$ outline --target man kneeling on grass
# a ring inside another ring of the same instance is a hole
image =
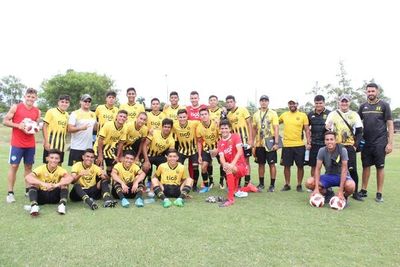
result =
[[[188,195],[192,188],[193,183],[193,179],[189,177],[185,169],[184,165],[178,162],[179,157],[177,150],[173,149],[169,149],[167,152],[167,162],[159,165],[152,179],[152,183],[154,187],[154,191],[155,195],[162,200],[162,204],[164,208],[170,207],[173,203],[167,198],[176,198],[173,204],[179,207],[184,207],[184,200]]]
[[[334,194],[330,187],[338,186],[339,187],[337,195],[340,199],[346,199],[346,204],[349,195],[351,195],[355,190],[355,183],[349,174],[347,165],[348,163],[348,156],[346,148],[342,145],[336,143],[336,133],[329,131],[325,133],[325,147],[320,148],[317,155],[317,161],[314,176],[309,178],[306,183],[306,188],[313,190],[312,196],[318,193],[320,193],[325,196],[325,202],[328,203],[330,199]],[[327,173],[320,175],[322,166],[323,164]]]
[[[135,199],[135,205],[138,207],[143,207],[144,205],[143,197],[142,197],[144,189],[143,181],[146,175],[135,162],[135,156],[133,152],[128,150],[124,152],[122,162],[116,164],[113,168],[111,174],[112,180],[113,178],[112,195],[116,198],[120,198],[122,207],[127,208],[129,207],[130,203],[127,199]]]
[[[93,210],[97,209],[98,207],[97,203],[93,200],[97,200],[102,197],[104,201],[104,207],[115,207],[117,202],[111,198],[109,186],[109,180],[105,173],[101,168],[94,164],[95,155],[93,149],[86,149],[82,157],[82,161],[76,163],[72,166],[71,173],[73,179],[74,185],[70,193],[70,199],[73,201],[80,201],[82,200]]]
[[[46,204],[54,204],[59,203],[57,210],[59,214],[66,214],[66,205],[68,194],[68,186],[72,181],[72,177],[68,174],[66,170],[59,166],[59,164],[61,157],[61,151],[54,149],[49,149],[47,159],[47,164],[44,164],[36,168],[29,174],[25,177],[26,183],[30,185],[29,192],[29,197],[31,204],[30,214],[33,216],[39,215],[39,205]]]

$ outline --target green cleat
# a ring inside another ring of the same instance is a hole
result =
[[[162,202],[163,207],[165,208],[169,208],[172,204],[172,202],[167,198],[165,198]]]
[[[179,207],[183,207],[184,206],[184,202],[182,198],[178,198],[172,203],[176,206]]]

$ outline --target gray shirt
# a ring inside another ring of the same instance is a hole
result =
[[[326,171],[325,174],[341,175],[341,171],[342,161],[348,161],[348,154],[346,149],[341,145],[337,144],[335,150],[331,152],[330,153],[326,147],[324,147],[320,148],[318,152],[317,159],[322,161]],[[349,175],[348,171],[346,175]]]

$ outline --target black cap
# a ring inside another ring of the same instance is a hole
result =
[[[269,97],[266,95],[262,95],[260,98],[260,102],[261,100],[265,100],[269,101]]]

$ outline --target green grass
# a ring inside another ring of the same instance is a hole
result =
[[[384,192],[385,203],[377,204],[374,200],[376,181],[373,175],[370,181],[369,196],[363,203],[351,201],[349,208],[339,212],[326,208],[315,209],[308,205],[308,194],[294,191],[252,194],[247,198],[237,200],[233,207],[222,209],[204,202],[206,195],[193,194],[194,198],[186,203],[184,208],[172,207],[164,210],[158,201],[141,209],[133,207],[126,209],[121,208],[90,210],[81,203],[69,203],[66,216],[57,215],[55,205],[44,205],[38,218],[31,218],[22,206],[28,202],[23,195],[23,186],[22,168],[17,179],[16,194],[17,202],[11,205],[5,204],[9,130],[0,126],[0,164],[1,175],[0,192],[4,192],[0,205],[0,266],[81,266],[86,265],[111,266],[308,266],[397,266],[400,258],[399,248],[400,244],[399,207],[398,192],[400,167],[399,136],[396,136],[395,153],[387,157],[386,178]],[[279,166],[277,188],[281,188],[283,184],[283,170]],[[35,162],[40,163],[42,149],[39,143]],[[223,191],[214,188],[208,195],[225,195]],[[251,176],[257,177],[255,164]],[[293,172],[292,185],[295,180]]]

